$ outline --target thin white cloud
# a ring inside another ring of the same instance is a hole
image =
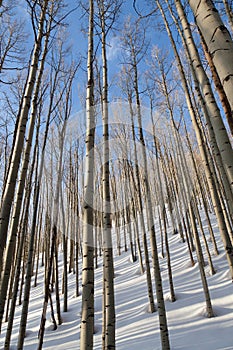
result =
[[[120,52],[121,51],[120,38],[119,36],[113,36],[108,43],[107,50],[107,59],[110,61],[112,61],[116,59]]]

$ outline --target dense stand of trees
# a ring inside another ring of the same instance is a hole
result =
[[[162,350],[170,350],[169,333],[158,254],[166,258],[171,302],[176,302],[176,287],[173,281],[173,264],[170,253],[168,227],[172,227],[173,234],[178,234],[187,251],[187,258],[192,266],[198,261],[208,318],[214,316],[205,268],[205,257],[208,262],[210,274],[215,274],[210,245],[217,256],[219,252],[209,212],[215,214],[231,276],[233,281],[233,153],[232,146],[233,124],[233,43],[232,39],[233,13],[231,1],[181,1],[157,0],[146,5],[142,12],[140,1],[106,0],[80,1],[77,9],[64,0],[23,1],[27,15],[24,21],[18,21],[17,2],[2,0],[0,4],[0,123],[1,197],[0,222],[0,333],[3,322],[7,322],[4,350],[10,349],[16,304],[22,304],[17,349],[23,349],[26,331],[31,289],[36,286],[39,266],[44,268],[44,300],[38,332],[38,349],[42,349],[49,302],[54,329],[63,322],[61,312],[68,312],[68,283],[70,271],[76,275],[76,298],[82,293],[82,304],[80,322],[80,350],[93,349],[93,337],[95,326],[95,283],[94,270],[102,266],[103,286],[102,313],[102,349],[116,349],[116,320],[114,288],[114,255],[129,250],[134,263],[139,264],[141,274],[146,274],[149,311],[158,314]],[[77,43],[70,44],[67,29],[71,16],[78,18],[78,11],[82,12],[86,28],[86,57],[82,57]],[[75,116],[75,108],[83,104],[82,92],[77,90],[84,80],[86,101],[82,112]],[[119,40],[118,57],[111,58],[111,43],[116,36]],[[169,50],[154,44],[159,34],[166,38]],[[123,9],[126,4],[131,7],[131,16],[125,18]],[[58,256],[62,251],[63,269],[59,269]],[[208,225],[208,232],[203,230],[203,215]],[[155,219],[159,221],[160,233],[155,230]],[[59,299],[63,293],[63,306]],[[205,238],[209,233],[211,240]]]

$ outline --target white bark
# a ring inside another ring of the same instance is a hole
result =
[[[85,170],[84,189],[83,226],[83,256],[82,279],[82,283],[83,287],[82,292],[82,312],[81,319],[80,342],[80,350],[89,350],[93,349],[94,316],[94,274],[93,249],[94,251],[93,242],[93,197],[94,179],[93,181],[94,173],[94,142],[95,130],[94,107],[94,100],[93,91],[94,87],[93,72],[93,49],[94,10],[94,5],[93,0],[89,0],[89,22],[88,45],[88,53],[87,70],[88,80],[86,102],[86,118],[87,122],[86,133],[86,153]]]
[[[37,114],[37,106],[38,100],[39,90],[44,69],[45,58],[47,54],[47,49],[48,45],[49,35],[47,35],[45,41],[44,49],[40,67],[39,73],[36,84],[34,96],[32,104],[32,109],[30,122],[26,145],[23,157],[23,162],[20,175],[20,178],[17,189],[17,194],[13,212],[9,235],[10,238],[7,245],[4,264],[3,272],[1,280],[0,297],[0,325],[1,325],[4,309],[8,286],[11,269],[12,261],[12,255],[15,248],[19,221],[24,191],[29,161],[31,149],[35,123]]]
[[[203,66],[197,49],[192,36],[191,30],[181,3],[179,0],[175,1],[178,14],[179,15],[183,30],[183,37],[181,32],[181,34],[189,60],[197,91],[199,90],[198,96],[201,102],[209,131],[210,136],[210,140],[220,172],[222,176],[227,199],[231,208],[231,216],[232,214],[232,199],[233,179],[233,153],[230,141],[219,110],[208,78]],[[221,166],[223,162],[224,168]]]
[[[23,102],[21,108],[19,112],[19,123],[17,129],[16,138],[10,166],[3,195],[1,211],[0,216],[0,265],[2,268],[3,254],[6,243],[10,215],[12,203],[14,195],[19,166],[24,143],[24,139],[29,112],[31,104],[31,98],[33,91],[35,83],[39,60],[41,45],[43,37],[44,31],[44,24],[46,12],[48,4],[48,0],[44,0],[43,6],[40,17],[39,26],[37,37],[34,46],[27,84],[24,95]]]
[[[102,34],[101,32],[102,40],[102,54],[103,76],[102,110],[103,140],[103,172],[102,176],[103,196],[103,227],[104,273],[104,289],[105,297],[104,296],[105,305],[104,306],[105,310],[104,314],[105,320],[104,345],[104,349],[115,349],[115,307],[114,284],[113,248],[112,246],[111,225],[110,181],[110,174],[109,161],[110,157],[109,144],[109,122],[108,99],[108,69],[106,53],[106,11],[104,0],[99,1],[99,9]]]
[[[191,193],[191,189],[193,186],[189,175],[186,161],[184,155],[180,138],[176,129],[173,126],[173,131],[176,144],[177,152],[178,150],[178,155],[177,159],[179,163],[182,174],[185,192],[188,198],[188,208],[190,216],[192,228],[193,233],[195,242],[197,258],[199,263],[199,269],[201,277],[203,289],[205,296],[206,305],[206,309],[208,317],[213,317],[214,315],[211,302],[207,281],[204,268],[204,259],[201,245],[195,219],[193,205],[191,199],[192,195]],[[200,224],[200,218],[199,221]]]
[[[160,10],[165,23],[166,29],[170,38],[174,52],[178,65],[179,73],[180,71],[181,80],[185,95],[187,104],[191,119],[192,120],[201,156],[205,170],[207,178],[211,196],[214,206],[214,208],[219,227],[220,232],[223,243],[225,249],[227,254],[226,254],[231,273],[233,279],[233,250],[229,235],[224,218],[219,198],[217,193],[216,186],[214,182],[213,177],[210,170],[209,162],[199,124],[198,124],[193,105],[190,95],[185,75],[180,57],[178,52],[176,46],[172,33],[165,15],[159,1],[156,1]]]
[[[229,24],[231,27],[231,31],[233,35],[233,13],[229,4],[228,0],[223,0],[224,5],[225,7],[226,13],[228,17]]]
[[[148,165],[145,141],[143,133],[142,124],[142,117],[140,100],[139,95],[138,78],[138,74],[136,56],[134,44],[133,44],[131,49],[132,61],[133,65],[134,83],[134,87],[136,102],[137,113],[137,117],[139,129],[139,136],[142,152],[142,162],[144,170],[144,174],[146,202],[147,207],[148,211],[148,224],[150,235],[151,246],[152,252],[153,266],[157,299],[158,311],[159,317],[160,331],[161,345],[163,350],[169,350],[170,348],[169,336],[167,322],[166,312],[164,299],[163,294],[163,290],[162,281],[159,262],[157,245],[155,228],[154,223],[152,203],[151,193],[149,184]]]
[[[196,22],[204,38],[212,58],[227,97],[231,106],[231,110],[233,110],[233,93],[232,95],[233,87],[233,42],[231,37],[227,29],[224,25],[221,18],[212,1],[210,0],[189,0],[190,7],[191,7],[195,17]]]

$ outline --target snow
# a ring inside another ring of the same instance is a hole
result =
[[[172,235],[170,227],[169,240],[175,291],[177,300],[172,303],[170,299],[166,259],[160,256],[160,262],[171,347],[171,350],[233,350],[233,288],[225,255],[216,227],[215,232],[220,253],[218,256],[212,256],[216,274],[212,276],[208,273],[208,266],[206,266],[207,278],[215,317],[211,318],[206,317],[205,303],[198,265],[197,263],[192,267],[190,263],[186,243],[182,243],[179,234]],[[150,314],[147,294],[146,275],[141,275],[138,261],[133,263],[130,256],[130,251],[122,252],[121,256],[116,256],[114,261],[115,269],[116,332],[116,350],[161,350],[158,318],[158,312]],[[46,327],[43,349],[53,350],[72,349],[79,350],[81,297],[75,297],[75,276],[72,272],[69,276],[69,289],[68,312],[62,314],[63,324],[54,332],[50,318],[50,310],[48,307]],[[27,330],[24,346],[24,350],[35,350],[37,346],[37,338],[40,322],[43,299],[43,287],[44,271],[41,267],[37,287],[32,287],[30,301]],[[101,340],[101,329],[102,277],[101,258],[99,258],[99,267],[95,271],[95,323],[94,350],[102,349]],[[17,306],[11,345],[11,350],[17,349],[17,340],[20,318],[21,306]],[[4,323],[0,341],[0,349],[4,349],[4,341],[7,323]],[[62,255],[60,255],[60,274],[62,271]],[[158,234],[158,246],[160,249],[160,239]],[[151,269],[153,286],[154,282],[153,272]],[[62,298],[61,294],[61,304],[63,305]]]

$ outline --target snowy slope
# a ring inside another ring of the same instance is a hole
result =
[[[205,317],[205,304],[198,266],[190,267],[186,244],[181,242],[179,235],[173,235],[169,234],[169,238],[175,290],[177,301],[172,304],[169,299],[169,290],[166,263],[166,259],[160,259],[171,346],[171,350],[233,350],[233,286],[229,276],[228,268],[224,252],[216,228],[215,231],[218,245],[220,249],[220,256],[213,256],[214,267],[218,271],[215,275],[207,277],[214,310],[216,317],[209,319]],[[146,281],[146,275],[140,275],[139,262],[132,263],[129,251],[115,258],[115,283],[117,327],[116,335],[117,341],[116,346],[117,350],[160,350],[160,338],[157,312],[153,314],[148,313],[148,303]],[[56,331],[52,331],[52,325],[50,321],[50,312],[48,308],[46,330],[43,349],[56,350],[66,349],[79,349],[81,297],[75,298],[75,275],[69,274],[69,291],[68,312],[62,314],[63,323]],[[37,288],[32,287],[31,293],[27,332],[24,349],[33,350],[37,349],[37,337],[40,321],[43,298],[43,269],[41,268]],[[95,350],[101,349],[101,321],[102,277],[101,260],[99,260],[99,267],[95,272],[96,283],[95,298],[95,325],[94,346]],[[21,307],[17,306],[14,331],[12,338],[12,349],[16,349]],[[3,349],[6,324],[4,324],[0,342],[0,349]],[[60,255],[60,266],[62,266],[62,255]],[[208,275],[208,266],[206,270]]]

